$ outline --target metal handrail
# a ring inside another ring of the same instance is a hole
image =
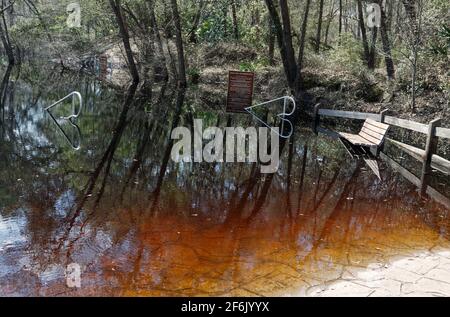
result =
[[[78,97],[80,105],[80,106],[79,110],[77,114],[73,114],[67,117],[61,117],[62,119],[69,120],[73,118],[78,118],[78,117],[81,113],[83,105],[82,98],[81,94],[80,93],[75,91],[75,92],[70,93],[70,94],[54,103],[45,109],[46,110],[48,111],[50,109],[61,103],[70,97],[72,97],[72,103],[73,111],[74,113],[75,111],[75,98],[73,98],[73,95],[74,96]]]
[[[75,91],[54,103],[45,109],[58,127],[61,131],[64,136],[71,146],[76,151],[81,149],[81,131],[77,124],[72,120],[78,118],[81,113],[83,105],[81,93]],[[50,109],[60,104],[72,96],[72,106],[73,114],[66,117],[59,117],[62,119],[66,120],[77,130],[79,138],[79,144],[75,145],[58,122],[51,112]],[[79,109],[77,113],[75,113],[75,96],[78,98],[80,105]]]
[[[294,131],[294,126],[290,120],[285,119],[285,116],[290,116],[295,113],[296,108],[296,104],[295,99],[289,96],[282,97],[245,108],[245,110],[260,122],[274,132],[280,137],[287,139],[291,137]],[[280,100],[284,100],[283,108],[283,112],[276,115],[282,120],[281,130],[281,134],[267,123],[257,116],[251,109],[273,103]],[[283,134],[284,130],[284,126],[285,122],[288,122],[290,126],[290,132],[287,136]],[[286,109],[288,101],[291,101],[293,105],[293,108],[290,113],[286,113]]]

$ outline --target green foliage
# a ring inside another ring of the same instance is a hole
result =
[[[231,33],[230,33],[232,26],[230,19],[219,14],[214,14],[211,16],[202,23],[197,31],[197,34],[201,41],[214,43],[226,39],[230,38]]]
[[[344,66],[351,71],[356,70],[358,73],[362,64],[361,60],[362,48],[362,44],[358,41],[350,34],[343,34],[340,39],[340,43],[335,50],[330,50],[330,59],[328,62],[332,64]]]
[[[228,13],[229,11],[229,3],[226,1],[216,1],[213,5],[208,5],[204,11],[198,28],[196,31],[197,36],[202,42],[216,43],[223,40],[227,40],[232,38],[232,31],[233,29],[232,20]]]
[[[355,96],[360,99],[362,99],[367,102],[381,102],[383,95],[383,91],[372,78],[368,75],[367,71],[362,70],[358,75],[358,83],[357,88],[355,92]]]
[[[253,61],[245,61],[240,63],[239,66],[239,70],[242,71],[254,72],[261,68],[266,67],[269,65],[269,62],[267,58],[259,58]]]
[[[267,36],[262,28],[258,25],[253,25],[255,26],[251,26],[244,32],[242,40],[245,43],[255,48],[263,49],[267,44],[266,40]]]
[[[187,73],[189,77],[190,82],[193,84],[198,84],[199,82],[201,73],[199,69],[195,67],[191,67],[193,68],[188,69]]]
[[[450,26],[446,25],[442,25],[441,29],[438,32],[438,39],[434,42],[431,45],[431,52],[436,55],[440,55],[447,56],[449,48],[450,48]]]

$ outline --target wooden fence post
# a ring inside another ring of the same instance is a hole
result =
[[[380,121],[381,123],[385,123],[385,119],[387,114],[389,110],[390,109],[386,109],[382,111],[381,110],[380,117]],[[379,146],[376,148],[375,153],[374,153],[376,157],[378,157],[380,153],[384,148],[385,141],[383,141],[383,143]]]
[[[381,123],[385,123],[385,118],[389,110],[390,109],[386,109],[382,111],[381,110],[380,117],[380,121]]]
[[[318,128],[320,124],[320,113],[319,115],[320,105],[321,107],[320,103],[318,104],[316,104],[314,108],[314,116],[313,121],[314,119],[313,126],[313,131],[317,136],[318,132]]]
[[[432,157],[437,151],[438,142],[438,138],[436,135],[436,128],[440,126],[441,122],[441,119],[436,119],[430,122],[429,127],[426,146],[425,153],[423,159],[423,164],[421,178],[420,196],[424,196],[426,193],[429,181],[429,179],[432,169],[431,167]]]

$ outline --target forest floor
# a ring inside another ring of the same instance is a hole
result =
[[[378,113],[385,109],[389,109],[391,115],[424,123],[428,122],[439,117],[443,119],[443,125],[450,127],[449,96],[450,92],[439,89],[437,83],[428,84],[428,89],[418,88],[415,112],[410,107],[410,94],[404,86],[403,79],[393,84],[393,88],[389,88],[384,79],[383,69],[378,69],[373,72],[348,69],[344,66],[327,63],[326,56],[318,57],[310,56],[304,69],[305,87],[315,98],[314,103],[320,103],[327,108],[339,110],[346,110]],[[255,90],[255,101],[273,99],[285,94],[287,90],[285,76],[280,62],[276,61],[277,66],[258,66],[258,53],[248,48],[236,45],[219,45],[215,47],[200,49],[197,55],[203,58],[192,57],[190,62],[200,73],[200,87],[216,95],[218,87],[226,95],[227,74],[229,70],[247,69],[249,64],[256,65],[255,69],[250,69],[256,73]]]
[[[309,55],[305,57],[304,80],[304,88],[314,97],[313,104],[320,103],[323,107],[338,110],[345,110],[378,113],[388,108],[391,115],[423,123],[427,123],[437,118],[443,119],[443,126],[450,127],[450,121],[449,100],[450,92],[440,87],[447,77],[444,65],[435,67],[443,70],[436,74],[428,74],[417,92],[416,107],[413,112],[410,105],[411,98],[408,86],[409,78],[399,75],[394,83],[388,84],[385,79],[383,64],[379,62],[379,67],[374,71],[369,71],[362,66],[349,65],[333,60],[326,52],[321,55]],[[275,60],[275,66],[267,65],[260,53],[256,50],[242,45],[225,43],[212,46],[194,45],[188,46],[187,67],[189,85],[195,89],[202,103],[221,109],[225,107],[227,91],[228,70],[242,70],[255,72],[255,103],[270,100],[288,94],[287,86],[281,61]],[[130,77],[128,73],[123,50],[120,45],[116,44],[108,48],[105,52],[113,66],[113,76],[105,81],[113,87],[123,87],[127,85]],[[200,82],[193,84],[192,80],[193,75],[198,76]],[[175,51],[173,43],[169,44],[173,56]],[[170,56],[166,56],[166,60],[170,60]],[[161,59],[155,64],[160,65]],[[136,51],[136,45],[132,45]]]

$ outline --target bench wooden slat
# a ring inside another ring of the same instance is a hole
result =
[[[363,127],[364,127],[380,134],[384,134],[383,135],[386,133],[387,129],[377,127],[377,126],[372,125],[369,123],[365,123]]]
[[[375,132],[372,130],[366,127],[363,127],[361,131],[362,132],[363,132],[377,139],[377,140],[381,140],[383,139],[385,134],[381,134],[377,132]]]
[[[371,146],[375,146],[376,144],[366,139],[365,139],[358,135],[346,133],[340,133],[338,134],[346,139],[351,143],[355,145]]]
[[[359,134],[339,133],[341,137],[347,140],[352,144],[355,145],[372,147],[376,146],[376,147],[380,146],[383,142],[385,138],[387,132],[389,128],[389,125],[378,122],[371,119],[366,119],[366,120]]]
[[[382,139],[373,137],[370,135],[362,131],[361,131],[359,135],[360,136],[364,139],[368,140],[370,142],[375,144],[376,145],[380,145]]]
[[[382,129],[387,130],[389,129],[389,125],[379,122],[375,121],[371,119],[368,119],[364,122],[374,126],[379,128]]]

